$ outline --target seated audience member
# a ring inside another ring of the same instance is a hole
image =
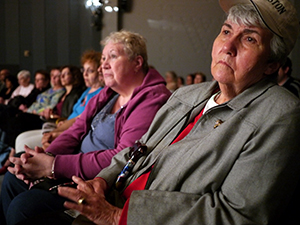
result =
[[[259,0],[219,0],[220,4],[224,11],[228,12],[228,16],[213,44],[212,53],[211,73],[216,80],[181,88],[173,94],[165,105],[159,110],[148,131],[141,140],[144,145],[141,152],[146,153],[127,174],[120,173],[130,158],[135,161],[138,154],[130,154],[129,147],[113,157],[111,165],[100,172],[97,179],[85,181],[73,176],[74,182],[78,184],[77,189],[68,187],[59,187],[57,193],[72,200],[64,203],[65,207],[79,211],[95,224],[183,224],[229,224],[288,224],[293,217],[288,214],[294,212],[299,225],[299,199],[293,198],[293,193],[298,194],[296,188],[300,180],[300,153],[299,148],[300,100],[287,92],[276,84],[275,76],[280,65],[293,48],[299,34],[299,24],[294,7],[286,0],[280,0],[280,6],[284,9],[281,15],[273,1]],[[50,218],[58,220],[58,215]],[[59,224],[71,224],[66,221]],[[44,220],[46,215],[40,215]]]
[[[7,105],[0,105],[0,114],[4,111],[9,111],[8,116],[15,116],[16,113],[26,112],[29,106],[33,104],[36,100],[38,95],[43,92],[50,88],[50,77],[48,72],[44,70],[37,70],[35,73],[35,83],[34,87],[30,93],[30,94],[25,97],[20,95],[17,96],[10,100]]]
[[[178,88],[177,83],[177,74],[173,71],[169,71],[167,72],[166,73],[166,83],[167,83],[166,85],[167,89],[171,91],[172,92],[173,92]]]
[[[60,69],[55,67],[50,70],[50,76],[47,71],[43,70],[37,70],[35,74],[35,89],[25,98],[20,102],[18,107],[20,111],[34,113],[41,112],[47,108],[54,108],[58,102],[60,97],[65,91],[61,83],[60,78],[60,73],[61,75]]]
[[[185,83],[184,80],[184,78],[182,77],[178,77],[177,80],[177,84],[178,88],[183,87]]]
[[[194,74],[188,74],[186,78],[186,85],[189,85],[194,84],[194,80],[195,76]]]
[[[69,116],[67,120],[63,120],[56,124],[51,123],[47,123],[43,125],[43,130],[33,130],[24,132],[19,135],[16,139],[15,150],[16,148],[16,153],[20,152],[24,150],[24,144],[32,148],[36,146],[42,146],[45,150],[51,142],[60,134],[67,129],[74,123],[77,118],[83,111],[89,100],[103,89],[104,84],[103,77],[97,70],[100,65],[101,53],[93,50],[89,50],[84,53],[81,58],[81,63],[83,67],[83,75],[85,84],[87,88],[83,93],[74,106],[72,112]],[[53,129],[48,131],[47,126]],[[43,139],[43,146],[42,143],[42,137]]]
[[[195,74],[194,83],[195,84],[201,83],[206,81],[206,75],[204,73],[200,72],[196,72]]]
[[[5,79],[9,74],[10,76],[10,71],[7,69],[4,69],[0,70],[0,93],[4,87],[5,89]]]
[[[72,112],[73,107],[80,97],[82,93],[86,90],[86,86],[84,84],[84,80],[81,72],[79,68],[75,66],[70,65],[66,65],[61,68],[61,73],[60,77],[61,83],[65,90],[64,94],[61,96],[58,102],[54,108],[47,108],[40,113],[40,114],[45,120],[62,118],[66,119]]]
[[[82,71],[85,84],[87,88],[86,90],[81,96],[74,107],[72,113],[69,117],[69,119],[74,118],[78,116],[84,111],[85,107],[91,98],[98,94],[103,88],[105,84],[104,83],[103,74],[102,76],[101,70],[99,73],[98,69],[100,65],[101,59],[101,53],[93,50],[89,50],[89,51],[84,52],[81,58]]]
[[[7,104],[9,100],[14,98],[14,97],[19,96],[27,97],[31,92],[34,88],[34,84],[30,83],[31,75],[29,71],[27,70],[22,70],[17,74],[17,78],[18,80],[19,86],[15,89],[10,98],[6,103]]]
[[[6,173],[2,185],[0,202],[4,210],[0,209],[0,213],[4,213],[0,218],[6,218],[9,224],[14,224],[24,219],[46,211],[51,211],[64,208],[63,203],[65,199],[44,190],[33,187],[28,191],[29,186],[24,182],[16,178],[15,176],[26,181],[31,181],[48,176],[57,180],[64,178],[71,179],[72,175],[76,175],[84,179],[91,179],[102,169],[109,165],[113,156],[124,148],[131,146],[147,131],[158,109],[166,102],[170,95],[170,91],[166,87],[165,79],[154,69],[148,69],[146,44],[143,37],[138,34],[126,31],[111,33],[102,43],[104,47],[99,72],[102,71],[106,86],[99,94],[90,99],[84,111],[71,127],[56,138],[49,146],[44,154],[42,149],[36,147],[34,151],[25,147],[26,152],[19,158],[10,158],[15,167],[8,168],[11,173]]]
[[[17,87],[18,86],[18,82],[16,77],[12,75],[8,75],[5,79],[5,87],[1,90],[0,95],[0,104],[6,104],[6,103],[11,96],[13,92]]]
[[[297,80],[291,76],[292,72],[292,62],[290,58],[287,58],[285,63],[279,68],[278,72],[277,81],[279,85],[287,89],[291,92],[298,97],[300,97],[300,81],[298,80]]]

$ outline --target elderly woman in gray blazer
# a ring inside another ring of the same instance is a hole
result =
[[[299,24],[294,7],[286,0],[220,0],[221,8],[229,14],[213,44],[211,70],[215,81],[179,88],[157,114],[148,131],[141,139],[142,146],[134,154],[130,148],[122,151],[113,158],[110,166],[100,172],[94,180],[85,182],[74,176],[73,180],[78,184],[77,189],[66,187],[60,187],[57,193],[72,200],[65,203],[65,207],[79,211],[82,215],[77,220],[83,216],[97,224],[217,224],[287,224],[292,196],[300,179],[300,140],[299,136],[300,118],[300,101],[286,90],[276,84],[272,77],[292,49],[298,36]]]

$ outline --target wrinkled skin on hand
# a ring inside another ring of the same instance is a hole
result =
[[[105,191],[107,188],[106,182],[101,179],[97,179],[86,181],[74,176],[72,178],[74,182],[78,184],[77,189],[72,188],[68,187],[59,187],[58,190],[59,195],[60,195],[73,201],[73,202],[66,201],[63,205],[67,208],[76,210],[93,222],[97,224],[105,224],[118,225],[119,221],[121,215],[122,209],[116,207],[112,205],[105,200]],[[78,200],[84,197],[84,204],[77,204]]]

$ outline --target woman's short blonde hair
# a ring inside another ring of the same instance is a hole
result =
[[[143,63],[142,67],[144,72],[147,73],[148,71],[148,60],[146,43],[146,39],[139,34],[128,31],[122,30],[123,31],[113,32],[103,40],[102,39],[101,44],[104,46],[108,44],[110,42],[123,44],[125,53],[127,54],[130,60],[133,60],[135,57],[140,56],[143,58]]]

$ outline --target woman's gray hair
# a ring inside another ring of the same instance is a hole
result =
[[[25,78],[30,78],[31,77],[31,73],[27,70],[21,70],[17,75],[18,78],[22,77]]]
[[[148,65],[148,60],[146,43],[146,39],[139,34],[128,31],[123,30],[121,31],[109,33],[111,34],[105,38],[101,43],[104,46],[110,42],[123,44],[125,53],[128,55],[130,60],[133,60],[135,57],[140,56],[143,58],[143,63],[142,67],[144,72],[147,73],[149,68]]]
[[[252,4],[244,4],[242,5],[238,5],[234,6],[229,10],[228,14],[227,19],[237,24],[242,24],[248,26],[254,26],[268,29],[254,8]],[[270,57],[268,61],[271,62],[279,62],[282,64],[285,60],[287,56],[287,48],[281,38],[275,34],[273,34],[273,36],[270,42],[271,53]]]

